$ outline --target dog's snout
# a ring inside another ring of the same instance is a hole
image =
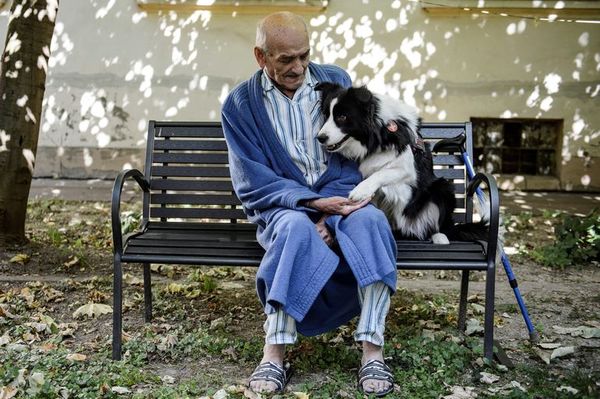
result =
[[[321,144],[325,143],[328,139],[328,136],[325,134],[319,134],[318,136],[317,134],[317,139]]]

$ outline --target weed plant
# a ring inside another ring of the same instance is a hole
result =
[[[581,217],[558,213],[553,216],[559,220],[554,228],[555,239],[552,244],[543,246],[538,249],[533,249],[530,253],[534,260],[546,266],[555,267],[562,269],[570,266],[587,264],[600,261],[600,210],[596,209],[584,217]]]

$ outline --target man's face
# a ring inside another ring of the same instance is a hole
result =
[[[310,47],[306,35],[292,33],[283,40],[271,40],[267,46],[267,52],[255,47],[255,56],[261,68],[266,69],[268,75],[277,87],[286,95],[291,98],[297,89],[302,85],[309,62],[310,58]]]

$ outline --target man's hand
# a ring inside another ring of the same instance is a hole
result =
[[[332,245],[334,241],[334,238],[328,229],[325,223],[326,219],[330,215],[324,214],[321,218],[316,224],[316,226],[317,230],[321,237],[328,246]]]
[[[359,202],[353,201],[343,197],[332,197],[328,198],[321,198],[307,202],[307,206],[327,214],[333,214],[346,216],[358,209],[359,209],[368,204],[371,198],[368,198]]]

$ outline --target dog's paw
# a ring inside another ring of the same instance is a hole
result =
[[[432,235],[431,239],[434,244],[448,245],[450,243],[446,235],[442,233],[437,233]]]
[[[363,182],[358,185],[350,192],[349,197],[350,200],[358,202],[372,198],[375,194],[376,188],[370,187],[369,184],[365,184],[365,182]]]

